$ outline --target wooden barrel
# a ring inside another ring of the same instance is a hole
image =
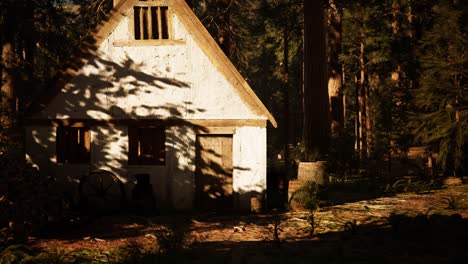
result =
[[[299,162],[298,169],[298,173],[297,177],[299,181],[304,181],[302,182],[310,181],[315,182],[320,185],[326,185],[328,182],[328,178],[325,171],[326,163],[325,161],[317,161],[315,162]]]

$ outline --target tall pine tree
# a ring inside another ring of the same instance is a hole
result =
[[[466,104],[468,100],[467,69],[467,62],[466,50],[468,46],[467,25],[467,6],[466,2],[454,0],[444,0],[433,6],[432,11],[433,24],[431,29],[425,33],[420,46],[422,71],[420,80],[421,84],[420,88],[415,91],[415,104],[419,111],[414,117],[413,122],[415,126],[415,138],[428,147],[436,155],[438,163],[443,170],[448,173],[455,173],[462,165],[464,141],[468,136],[468,108]]]
[[[330,117],[328,91],[328,84],[326,58],[326,44],[324,16],[325,6],[323,0],[310,1],[304,0],[304,88],[303,99],[304,121],[303,129],[304,133],[303,137],[306,151],[310,153],[317,152],[322,156],[326,154],[328,150],[330,139]]]

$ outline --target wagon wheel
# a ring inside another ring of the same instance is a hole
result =
[[[120,180],[114,173],[104,170],[92,171],[89,175],[88,175],[81,178],[79,188],[81,205],[86,209],[96,210],[98,212],[104,212],[115,211],[122,208],[125,198],[125,191],[123,183]]]

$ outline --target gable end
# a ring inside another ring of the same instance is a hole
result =
[[[102,22],[93,35],[92,39],[87,45],[83,45],[85,48],[77,54],[71,64],[59,74],[52,93],[44,99],[39,107],[44,108],[66,84],[70,82],[72,78],[76,76],[81,68],[95,55],[95,51],[110,35],[129,12],[133,12],[135,7],[142,3],[152,6],[167,6],[171,13],[175,14],[190,33],[193,38],[211,62],[233,87],[236,92],[251,110],[256,114],[265,116],[271,123],[275,127],[277,127],[277,122],[245,80],[234,66],[184,0],[160,0],[144,2],[137,0],[121,0],[115,6],[110,13],[107,19]],[[170,39],[172,32],[168,29],[169,36],[165,39],[152,40],[140,39],[132,40],[127,44],[144,43],[140,45],[149,45],[148,41],[178,41]],[[136,28],[132,18],[130,27]],[[113,43],[116,47],[127,43]],[[140,28],[140,38],[144,30]],[[156,9],[155,11],[160,15],[160,11]],[[159,31],[157,37],[162,37]],[[161,26],[158,26],[158,30],[161,30]]]

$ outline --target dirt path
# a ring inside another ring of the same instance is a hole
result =
[[[191,261],[203,255],[206,250],[213,256],[218,251],[220,258],[225,257],[231,262],[242,262],[243,256],[255,259],[252,255],[261,254],[258,264],[267,260],[288,259],[293,255],[301,257],[292,262],[301,263],[302,257],[325,259],[330,258],[335,261],[342,255],[349,262],[360,262],[363,253],[371,249],[374,253],[392,256],[389,263],[404,262],[409,258],[413,261],[413,253],[417,255],[417,261],[452,261],[450,257],[466,254],[465,250],[459,250],[468,243],[468,184],[436,191],[426,195],[405,194],[326,207],[316,214],[317,229],[313,238],[309,237],[310,228],[308,212],[290,212],[282,214],[246,215],[179,215],[148,217],[130,216],[105,216],[71,230],[39,239],[31,239],[29,243],[32,247],[44,249],[79,250],[110,250],[131,245],[138,245],[148,251],[157,252],[161,249],[183,248]],[[274,238],[275,223],[277,224],[280,243]],[[283,255],[276,256],[278,245],[282,248]],[[450,201],[457,203],[454,209],[449,209]],[[431,225],[418,224],[421,219]],[[434,246],[431,241],[441,241]],[[424,250],[434,248],[429,254]],[[414,234],[415,230],[420,230],[421,234]],[[427,254],[431,259],[425,260]],[[434,253],[442,255],[434,257]],[[406,248],[412,248],[410,253]],[[420,248],[421,243],[426,246]]]

